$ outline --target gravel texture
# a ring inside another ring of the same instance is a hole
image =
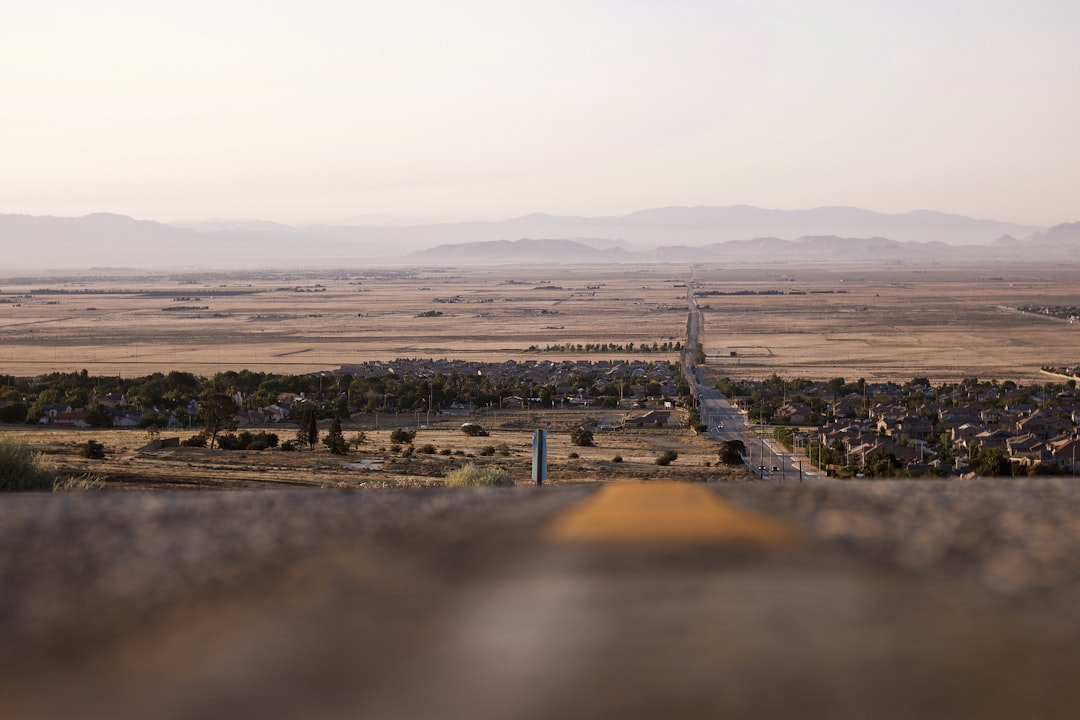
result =
[[[375,491],[246,491],[190,493],[123,493],[9,494],[0,498],[0,596],[0,660],[59,643],[69,646],[79,638],[109,631],[114,626],[219,587],[245,583],[276,568],[303,562],[313,554],[342,541],[394,542],[406,531],[415,539],[423,537],[423,527],[440,522],[459,522],[492,514],[497,507],[518,503],[536,491],[531,488],[446,490],[425,488]]]
[[[772,486],[720,486],[721,493],[740,503],[780,514],[806,529],[815,538],[883,566],[973,582],[992,594],[1014,598],[1045,596],[1052,592],[1074,590],[1080,578],[1080,480],[1069,478],[1043,479],[1011,479],[952,481],[898,481],[826,482]]]

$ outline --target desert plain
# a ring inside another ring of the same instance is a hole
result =
[[[704,317],[705,377],[762,378],[775,373],[783,377],[950,381],[970,377],[1028,382],[1048,378],[1044,366],[1073,366],[1080,362],[1080,325],[1016,309],[1020,306],[1080,306],[1074,269],[1046,263],[1012,267],[822,265],[665,265],[350,269],[294,272],[280,271],[140,273],[113,270],[80,276],[0,277],[0,375],[28,376],[85,369],[92,375],[139,376],[178,369],[208,376],[220,371],[246,369],[294,374],[334,372],[349,364],[400,358],[448,358],[483,361],[644,359],[678,361],[678,352],[641,352],[641,347],[686,340],[687,294],[693,290]],[[462,418],[428,416],[414,446],[434,445],[434,453],[405,456],[392,451],[386,435],[393,426],[420,426],[416,417],[358,415],[344,424],[347,437],[363,431],[368,439],[343,459],[326,453],[225,453],[186,448],[139,454],[148,441],[143,431],[102,432],[108,459],[88,466],[76,449],[93,431],[7,426],[52,456],[69,475],[95,471],[116,485],[137,487],[370,486],[439,482],[446,473],[494,445],[500,452],[478,461],[501,463],[520,483],[529,481],[531,428],[544,427],[552,431],[552,480],[596,480],[613,474],[700,480],[721,479],[713,444],[678,427],[685,414],[676,410],[671,428],[644,431],[618,426],[638,409],[625,407],[614,410],[488,412],[476,417],[493,436],[468,439],[457,430]],[[568,430],[590,421],[613,429],[597,434],[597,448],[574,448],[567,441]],[[657,453],[670,448],[681,454],[677,463],[663,469],[652,463]],[[284,440],[292,437],[296,427],[287,422],[270,428]]]
[[[705,319],[704,345],[710,371],[745,378],[777,373],[787,377],[905,380],[922,375],[936,381],[972,377],[1036,380],[1044,366],[1075,365],[1080,357],[1080,328],[1065,321],[1015,310],[1021,305],[1080,306],[1075,267],[1035,263],[1011,267],[886,267],[863,265],[644,265],[573,267],[403,268],[327,271],[257,271],[222,273],[105,273],[76,277],[0,277],[0,374],[25,375],[86,369],[92,374],[125,376],[180,370],[202,374],[243,369],[295,373],[331,371],[349,363],[415,357],[477,360],[658,357],[640,353],[530,352],[530,348],[596,343],[647,344],[685,340],[687,285],[698,295]]]

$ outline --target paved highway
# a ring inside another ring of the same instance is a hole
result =
[[[736,439],[741,440],[748,451],[746,458],[748,466],[760,480],[772,482],[804,482],[820,478],[822,474],[810,465],[801,454],[792,454],[771,438],[769,431],[747,423],[746,414],[729,403],[718,390],[708,384],[699,368],[689,369],[694,365],[693,358],[704,329],[702,315],[694,296],[692,282],[688,286],[687,300],[688,304],[687,341],[682,360],[687,372],[687,379],[692,385],[702,422],[708,428],[706,435],[720,442]]]

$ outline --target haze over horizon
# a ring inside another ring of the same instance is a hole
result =
[[[661,206],[862,207],[886,214],[928,210],[1044,227],[1080,220],[1080,138],[1074,130],[1080,109],[1080,44],[1074,43],[1080,5],[1061,0],[913,3],[793,0],[657,3],[559,0],[539,6],[522,2],[403,0],[393,5],[326,0],[304,3],[193,0],[150,5],[129,0],[60,1],[0,10],[0,103],[2,107],[0,213],[69,216],[106,212],[159,221],[247,218],[292,224],[355,224],[356,218],[417,218],[424,222],[509,219],[532,213],[610,217]]]

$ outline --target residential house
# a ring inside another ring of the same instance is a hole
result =
[[[1080,469],[1080,440],[1075,437],[1066,437],[1050,441],[1047,445],[1051,459],[1061,470],[1075,475]]]
[[[1017,421],[1016,426],[1017,434],[1031,433],[1043,440],[1047,440],[1072,429],[1071,420],[1057,417],[1044,410],[1039,410]]]
[[[802,403],[789,403],[779,408],[776,412],[774,416],[778,422],[801,425],[806,423],[813,411],[809,405]]]
[[[1011,460],[1025,466],[1030,466],[1051,460],[1051,456],[1044,440],[1030,433],[1010,437],[1006,442],[1006,449]]]

